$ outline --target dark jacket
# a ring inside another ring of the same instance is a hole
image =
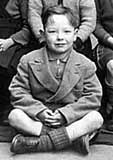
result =
[[[11,37],[15,42],[19,44],[24,45],[28,44],[28,43],[30,39],[30,32],[27,20],[27,14],[28,0],[5,0],[6,3],[0,2],[0,11],[1,9],[0,16],[0,38],[7,38]]]
[[[113,59],[113,44],[111,44],[108,40],[109,37],[113,36],[113,0],[95,0],[97,12],[97,21],[96,28],[94,32],[94,33],[97,38],[99,42],[99,43],[96,50],[97,54],[101,56],[99,56],[98,55],[100,63],[99,61],[99,63],[103,66],[101,67],[106,67],[106,65],[109,60]]]
[[[21,56],[29,52],[30,50],[30,48],[28,49],[29,46],[27,46],[30,40],[31,36],[31,32],[29,28],[28,21],[28,0],[4,0],[4,2],[3,4],[0,0],[0,38],[3,39],[10,38],[10,37],[14,40],[15,44],[9,48],[7,50],[0,53],[0,66],[6,68],[7,68],[10,66],[14,66],[14,68],[16,68],[18,63]],[[23,47],[25,48],[22,48]]]
[[[99,42],[107,46],[108,44],[107,39],[109,36],[113,36],[113,0],[95,0],[97,12],[97,22],[95,32],[94,32],[96,37],[98,38]]]

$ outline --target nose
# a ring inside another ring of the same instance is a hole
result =
[[[57,37],[58,40],[63,40],[64,38],[64,34],[62,32],[58,32]]]

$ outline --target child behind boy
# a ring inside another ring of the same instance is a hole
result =
[[[31,44],[31,31],[30,31],[27,19],[28,9],[28,0],[3,0],[5,1],[0,1],[0,123],[4,123],[7,119],[8,113],[9,111],[12,107],[10,103],[10,96],[8,88],[11,81],[13,77],[16,73],[17,69],[17,65],[22,55],[26,54],[34,49],[35,46],[35,48],[37,47],[38,49],[38,44],[36,43],[37,46],[33,45],[33,41]]]
[[[43,17],[43,22],[45,33],[46,47],[39,50],[35,50],[27,55],[23,56],[18,66],[18,71],[16,75],[13,79],[10,85],[9,89],[11,93],[12,99],[11,97],[12,105],[16,108],[12,110],[9,115],[9,123],[21,133],[15,136],[12,142],[11,151],[15,153],[20,154],[28,152],[35,152],[44,151],[59,150],[63,149],[72,145],[76,148],[80,148],[81,152],[88,155],[89,149],[89,143],[90,137],[89,135],[98,130],[101,126],[103,122],[103,118],[98,111],[99,110],[102,94],[102,89],[100,84],[95,74],[96,68],[93,62],[92,62],[84,56],[80,54],[73,50],[73,43],[76,38],[76,18],[72,11],[68,8],[59,6],[54,6],[49,8],[44,12]]]

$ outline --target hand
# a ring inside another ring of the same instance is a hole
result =
[[[51,111],[53,110],[47,109],[41,112],[37,115],[37,119],[38,117],[42,123],[45,123],[45,119],[51,119],[51,117],[55,114]]]
[[[57,110],[53,113],[52,117],[45,119],[46,124],[49,126],[56,127],[56,128],[61,126],[65,124],[66,120],[65,122],[65,119],[61,113]]]
[[[0,39],[0,53],[2,51],[6,51],[8,48],[14,44],[14,40],[13,42],[12,38],[7,38],[9,39]]]
[[[109,83],[112,87],[113,83],[113,60],[112,59],[108,61],[107,66],[106,79],[107,83]]]
[[[113,60],[111,59],[107,64],[107,68],[112,74],[113,70]]]
[[[112,45],[113,45],[113,37],[109,36],[111,37],[108,37],[107,41]]]

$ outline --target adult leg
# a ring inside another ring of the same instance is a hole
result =
[[[106,128],[109,130],[113,131],[113,60],[112,58],[109,62],[108,60],[107,67],[105,83],[106,85],[107,100],[107,104],[106,108],[108,116],[109,116],[108,119],[107,123],[106,124]]]
[[[99,44],[97,48],[97,63],[100,70],[99,74],[100,75],[98,76],[103,75],[100,80],[102,84],[103,88],[103,92],[102,105],[101,110],[105,120],[105,125],[113,116],[113,112],[112,114],[113,110],[113,50],[104,46],[100,44]],[[113,127],[112,128],[113,130]]]
[[[7,120],[8,116],[9,113],[12,108],[12,105],[10,103],[10,94],[8,88],[10,83],[13,76],[13,73],[8,71],[8,69],[6,68],[4,68],[0,66],[0,123],[5,124]]]

